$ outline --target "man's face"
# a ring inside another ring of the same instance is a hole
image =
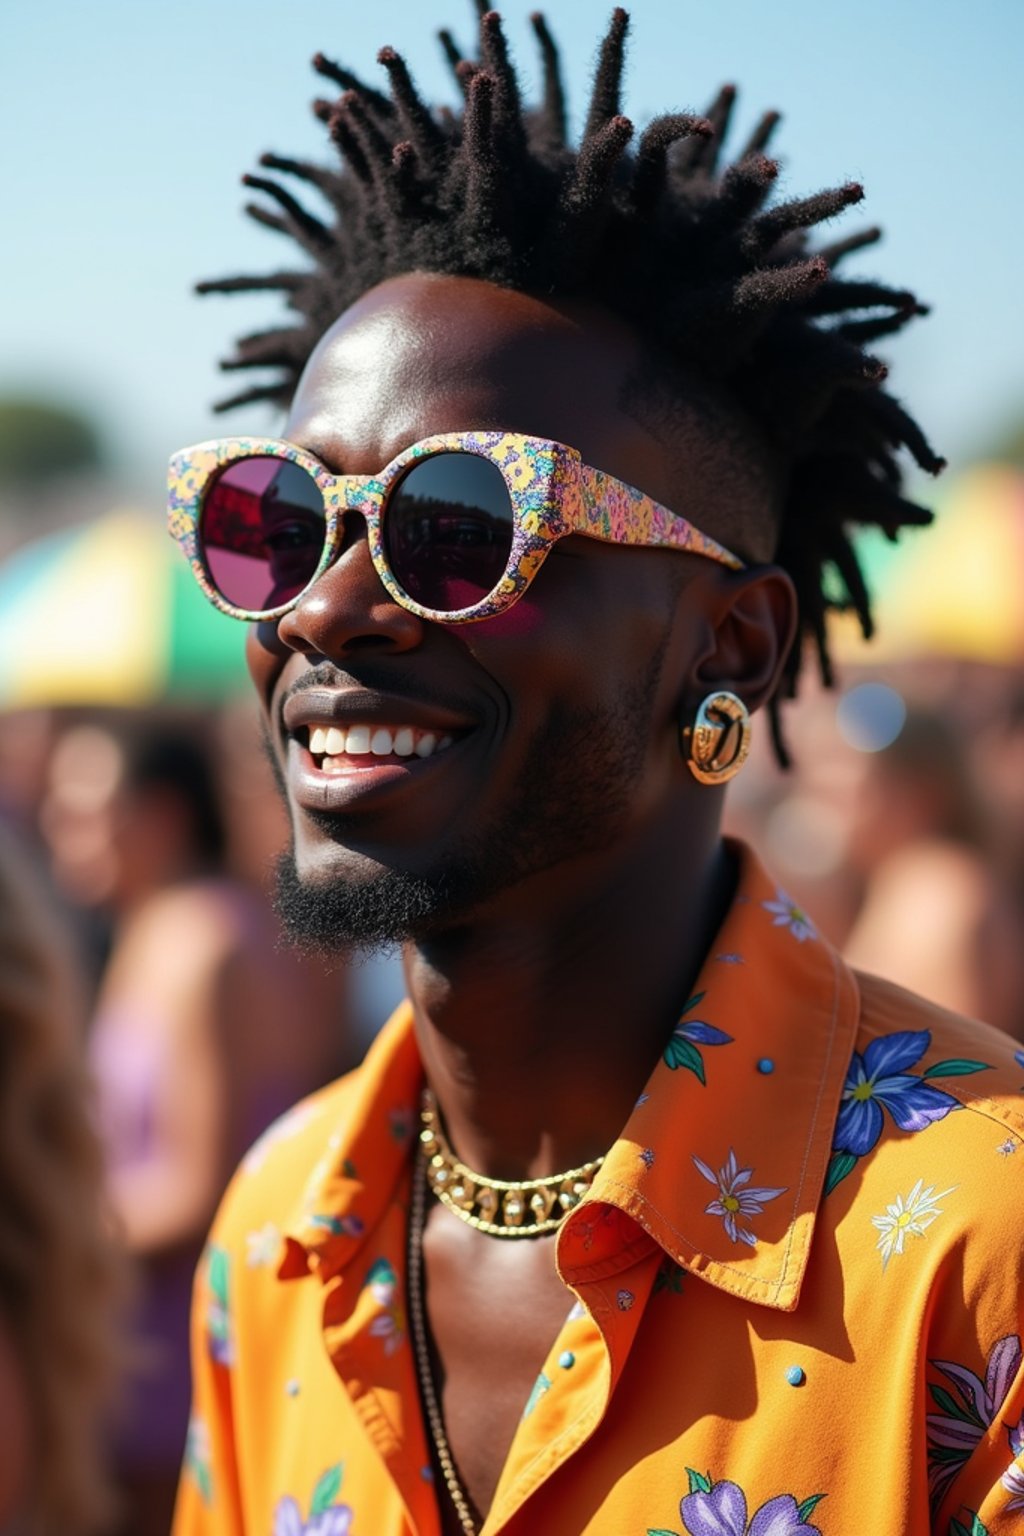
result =
[[[424,938],[496,902],[536,904],[539,880],[549,892],[648,835],[669,802],[686,792],[676,739],[679,697],[698,622],[677,599],[681,588],[708,563],[671,552],[616,547],[576,536],[558,543],[525,597],[498,619],[448,626],[424,622],[393,603],[372,568],[361,518],[353,513],[351,533],[339,558],[289,616],[250,632],[248,662],[263,704],[271,751],[289,803],[294,845],[279,874],[283,915],[296,936],[327,946]],[[318,348],[301,381],[285,434],[336,473],[374,473],[420,438],[461,428],[505,429],[552,438],[577,448],[585,459],[696,519],[664,448],[619,402],[640,357],[629,331],[596,312],[557,307],[471,279],[411,275],[379,286],[339,319]],[[382,755],[329,745],[326,761],[312,732],[333,729],[388,746]]]

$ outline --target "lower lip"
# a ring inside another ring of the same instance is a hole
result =
[[[368,754],[341,759],[338,767],[328,771],[319,768],[308,748],[291,739],[288,748],[288,770],[289,784],[294,802],[303,809],[325,812],[341,812],[388,794],[408,788],[418,788],[425,778],[434,774],[457,755],[465,738],[461,738],[450,746],[428,757],[380,757]]]

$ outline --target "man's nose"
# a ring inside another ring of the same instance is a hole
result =
[[[304,654],[335,658],[366,650],[403,652],[414,648],[423,641],[424,621],[394,601],[382,583],[371,561],[364,520],[357,514],[350,514],[356,523],[335,560],[278,625],[279,639],[293,650]]]

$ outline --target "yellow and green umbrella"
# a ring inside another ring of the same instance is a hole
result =
[[[90,524],[52,534],[20,548],[0,566],[0,707],[10,709],[67,705],[142,707],[167,698],[202,701],[222,697],[244,687],[243,626],[213,610],[198,590],[187,564],[168,538],[159,518],[128,511],[111,513]]]
[[[866,644],[849,614],[836,620],[834,650],[839,660],[869,665],[935,655],[999,665],[1024,665],[1024,476],[1013,467],[983,463],[954,477],[938,499],[935,523],[926,529],[909,529],[894,546],[879,536],[865,537],[858,546],[873,602],[876,636]]]

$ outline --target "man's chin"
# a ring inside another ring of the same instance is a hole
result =
[[[274,907],[288,940],[303,951],[323,956],[379,952],[429,936],[472,902],[471,892],[457,889],[461,882],[445,876],[430,877],[379,865],[357,879],[340,874],[322,875],[300,873],[292,849],[280,854],[275,870]]]

